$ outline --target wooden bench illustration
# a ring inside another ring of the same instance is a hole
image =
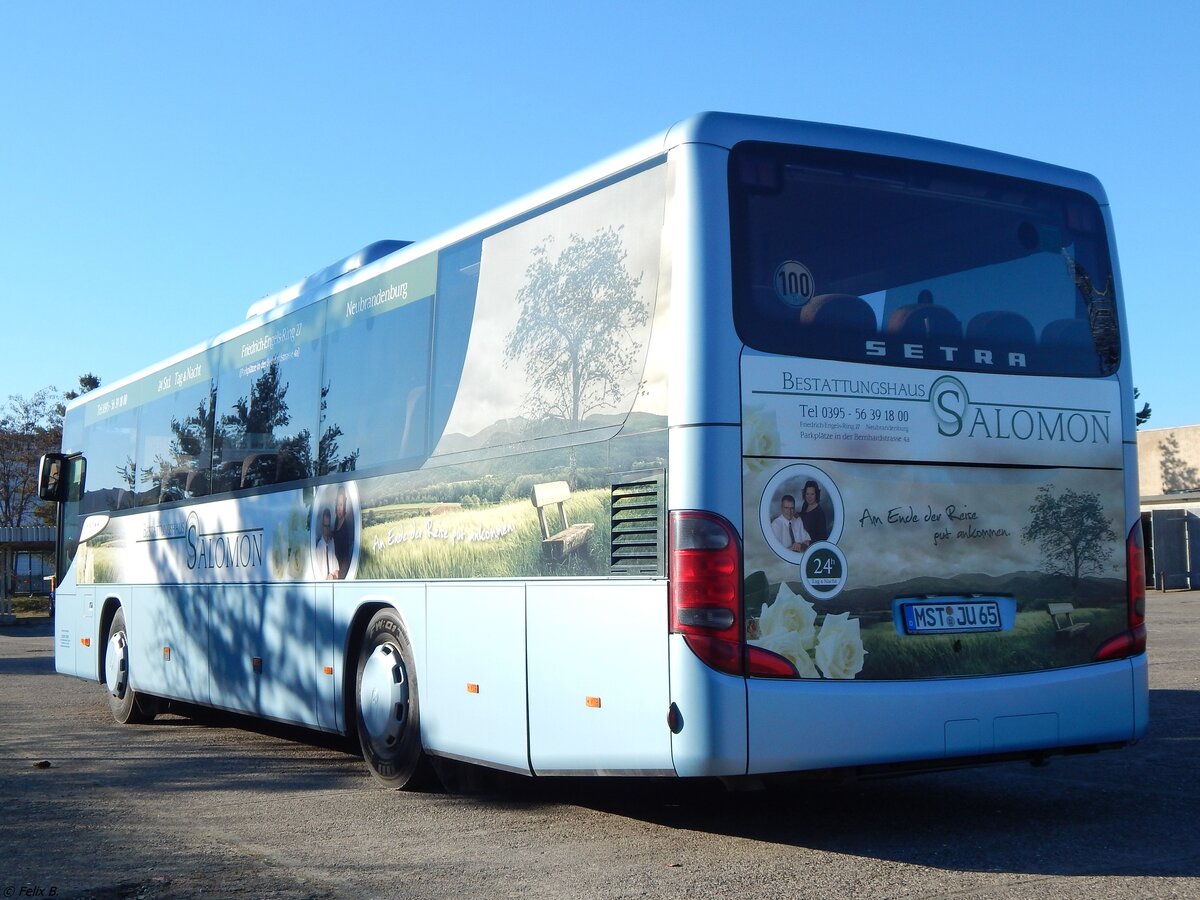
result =
[[[1090,623],[1076,623],[1073,619],[1074,608],[1073,604],[1064,602],[1052,602],[1047,605],[1047,610],[1055,626],[1057,635],[1071,635],[1076,634],[1088,628]]]
[[[568,484],[563,481],[535,484],[531,493],[531,500],[537,511],[542,533],[542,553],[544,558],[556,563],[561,562],[571,554],[585,546],[595,527],[593,523],[570,524],[565,511],[565,503],[571,494]],[[546,507],[557,504],[562,527],[558,532],[551,533]]]

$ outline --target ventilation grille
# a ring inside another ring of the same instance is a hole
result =
[[[663,473],[659,471],[625,476],[613,484],[611,490],[611,572],[615,574],[638,575],[664,575],[665,521],[663,506]]]

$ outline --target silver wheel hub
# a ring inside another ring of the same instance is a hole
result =
[[[397,648],[385,643],[374,650],[364,666],[359,695],[359,709],[362,722],[375,745],[381,748],[396,746],[406,726],[408,697],[408,683],[406,671]]]
[[[112,636],[107,644],[105,660],[105,679],[107,688],[111,695],[119,699],[124,696],[128,682],[128,644],[123,630]]]

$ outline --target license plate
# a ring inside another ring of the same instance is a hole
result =
[[[960,601],[938,600],[940,601],[909,602],[902,605],[903,618],[907,634],[938,634],[1000,631],[1002,626],[999,604],[996,600],[968,600]]]

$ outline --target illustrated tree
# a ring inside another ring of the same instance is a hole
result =
[[[634,331],[648,323],[649,309],[637,296],[643,275],[633,276],[626,267],[627,253],[618,228],[607,227],[587,238],[573,233],[560,253],[552,254],[554,239],[549,237],[533,250],[533,259],[526,271],[526,281],[515,297],[521,310],[517,324],[506,339],[505,364],[521,360],[529,386],[524,409],[534,419],[560,419],[571,429],[577,428],[590,412],[617,405],[628,392],[628,377],[641,348]],[[572,477],[576,467],[572,453]]]
[[[1163,492],[1168,494],[1200,489],[1200,474],[1194,466],[1189,465],[1181,455],[1179,444],[1176,435],[1170,433],[1162,442],[1160,465],[1160,471],[1163,488]]]
[[[1042,552],[1046,571],[1050,574],[1063,574],[1071,576],[1073,589],[1082,575],[1102,573],[1113,552],[1113,546],[1118,537],[1105,513],[1099,495],[1092,492],[1077,492],[1066,488],[1056,497],[1052,485],[1044,485],[1038,489],[1035,501],[1029,508],[1032,518],[1022,532],[1022,542],[1039,544]]]

